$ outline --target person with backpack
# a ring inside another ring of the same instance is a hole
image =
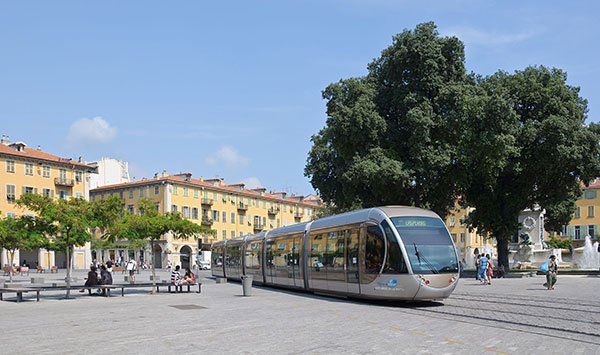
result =
[[[548,258],[550,259],[539,268],[546,273],[546,282],[543,286],[550,290],[554,290],[554,287],[553,287],[557,280],[556,273],[557,275],[557,269],[556,256],[552,255]]]

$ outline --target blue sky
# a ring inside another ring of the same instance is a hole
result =
[[[466,44],[467,70],[487,75],[500,69],[511,72],[533,64],[560,68],[568,72],[569,84],[581,87],[581,96],[589,100],[589,122],[600,121],[599,23],[597,2],[531,1],[441,1],[359,0],[337,1],[318,0],[314,1],[231,1],[213,2],[187,1],[108,1],[96,2],[38,1],[0,2],[0,133],[57,155],[91,161],[105,155],[130,162],[130,174],[138,179],[166,169],[169,173],[188,172],[207,178],[224,177],[227,183],[247,182],[249,187],[260,185],[270,189],[306,195],[314,191],[303,173],[311,137],[325,124],[325,103],[321,98],[321,90],[338,79],[366,75],[366,65],[391,43],[392,36],[425,21],[434,21],[442,35],[456,35]]]

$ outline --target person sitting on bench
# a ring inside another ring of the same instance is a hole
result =
[[[196,279],[194,275],[189,268],[186,268],[186,271],[183,278],[186,283],[190,284],[194,284],[196,283]]]
[[[87,276],[87,279],[84,285],[85,286],[95,286],[99,284],[98,280],[98,276],[96,272],[96,268],[95,266],[91,266]],[[88,290],[91,295],[91,289],[88,289]],[[85,290],[83,289],[79,292],[84,292]]]
[[[171,283],[177,286],[184,285],[182,284],[187,284],[187,281],[183,279],[182,279],[181,275],[179,271],[180,270],[180,266],[178,264],[173,271],[171,273]]]
[[[113,282],[111,273],[108,271],[106,266],[105,265],[101,265],[101,285],[112,285],[112,281]],[[106,294],[106,290],[104,287],[102,290],[102,295],[105,296]]]

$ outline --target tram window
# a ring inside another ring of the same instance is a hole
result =
[[[371,226],[367,228],[366,242],[365,259],[365,272],[368,274],[377,274],[380,272],[384,258],[385,249],[384,240],[383,234],[380,228],[376,226]]]
[[[317,272],[324,271],[325,252],[326,252],[324,235],[321,234],[312,236],[311,241],[311,254],[309,266],[313,272]]]
[[[393,274],[402,273],[409,273],[401,250],[392,230],[387,222],[383,220],[382,226],[384,230],[386,235],[387,245],[387,255],[386,264],[383,273]]]

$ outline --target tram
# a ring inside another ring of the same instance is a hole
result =
[[[432,211],[413,207],[397,206],[387,206],[360,210],[284,227],[260,233],[214,243],[212,247],[211,266],[213,276],[240,281],[242,275],[252,276],[254,284],[275,286],[323,294],[370,299],[391,300],[430,300],[447,298],[455,288],[459,278],[458,259],[456,248],[442,219]]]

